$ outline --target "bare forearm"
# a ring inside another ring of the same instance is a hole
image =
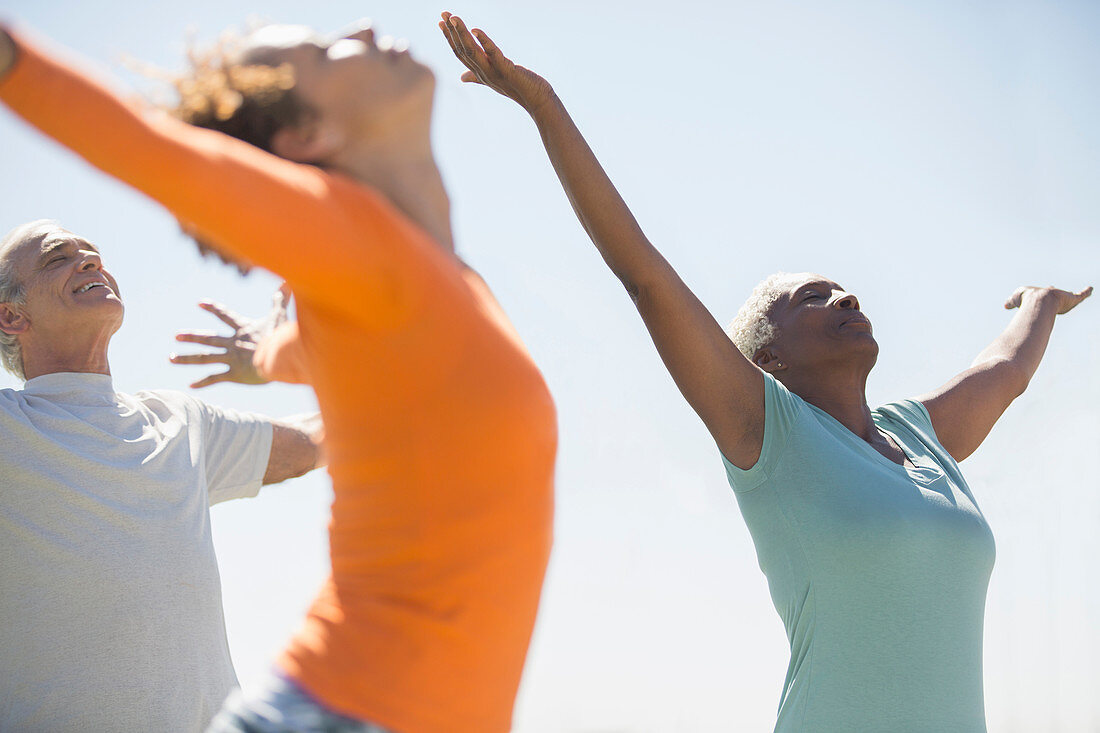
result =
[[[763,379],[758,369],[743,358],[711,314],[647,238],[558,98],[554,96],[535,109],[527,108],[538,127],[550,159],[579,220],[608,265],[629,292],[662,359],[678,388],[723,448],[740,444],[746,434],[753,431],[757,414],[762,425],[763,413]]]
[[[1005,308],[1018,308],[1007,329],[974,359],[972,366],[938,389],[920,398],[928,411],[940,442],[957,461],[962,461],[979,447],[997,421],[1013,401],[1024,392],[1037,369],[1046,349],[1057,316],[1069,312],[1092,293],[1091,287],[1077,293],[1057,289],[1026,286],[1017,289],[1005,303]]]
[[[273,423],[273,435],[271,451],[267,468],[263,480],[264,484],[277,483],[300,476],[315,468],[325,465],[323,446],[324,429],[319,413],[301,416],[289,417]]]
[[[552,165],[580,222],[611,269],[633,295],[646,279],[665,267],[665,260],[646,238],[636,220],[557,96],[553,95],[537,108],[528,110],[537,126]]]
[[[1056,298],[1041,293],[1025,298],[1006,329],[974,359],[972,366],[1000,362],[1017,373],[1020,381],[1019,389],[1021,393],[1036,371],[1046,350],[1058,311],[1058,304]]]

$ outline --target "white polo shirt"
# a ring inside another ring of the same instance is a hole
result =
[[[21,390],[0,389],[0,731],[202,731],[236,681],[229,657],[208,508],[212,503],[257,494],[270,455],[272,428],[267,418],[216,408],[179,392],[116,393],[109,375],[58,373],[30,379]]]

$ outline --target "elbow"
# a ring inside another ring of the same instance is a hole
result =
[[[1012,399],[1019,397],[1026,391],[1031,381],[1032,373],[1014,364],[1010,367],[1011,375],[1009,382],[1011,390]]]
[[[634,281],[620,276],[619,279],[631,300],[636,306],[640,302],[642,291],[641,287]]]
[[[661,284],[657,282],[633,279],[619,278],[638,311],[644,313],[651,308],[651,304],[660,300]]]
[[[644,304],[660,298],[662,294],[670,291],[672,283],[677,276],[666,264],[662,269],[639,274],[615,271],[615,274],[636,306],[641,308]]]
[[[634,272],[629,268],[619,266],[609,258],[604,257],[605,263],[624,288],[632,301],[636,302],[643,289],[642,285],[644,281]]]
[[[994,360],[986,364],[985,368],[998,374],[1000,382],[1003,386],[1006,394],[1011,402],[1023,394],[1029,385],[1034,372],[1023,367],[1014,360],[1002,358]]]

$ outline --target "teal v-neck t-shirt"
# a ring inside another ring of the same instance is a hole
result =
[[[874,423],[903,449],[913,466],[895,464],[826,413],[789,391],[769,374],[765,378],[765,434],[760,458],[750,470],[741,470],[722,458],[790,644],[791,656],[780,704],[776,732],[976,733],[985,731],[982,665],[983,616],[987,587],[995,556],[993,536],[954,460],[938,442],[926,408],[914,399],[891,403],[872,411]]]

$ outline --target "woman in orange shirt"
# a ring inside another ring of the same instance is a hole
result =
[[[285,278],[297,297],[297,332],[282,330],[260,355],[270,376],[310,381],[323,414],[334,495],[330,533],[332,573],[258,699],[237,699],[215,719],[216,730],[306,730],[507,731],[532,629],[551,542],[556,420],[544,380],[488,289],[454,254],[447,196],[429,144],[434,76],[405,51],[376,41],[369,28],[332,42],[302,27],[272,26],[250,35],[234,53],[204,61],[180,84],[182,121],[125,103],[112,92],[19,34],[0,29],[0,98],[16,113],[84,158],[164,204],[196,238],[243,265],[259,265]]]

